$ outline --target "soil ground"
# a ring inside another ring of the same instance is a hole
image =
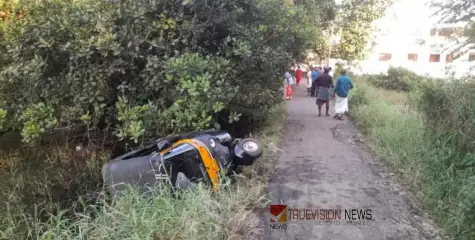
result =
[[[307,96],[305,86],[295,86],[293,99],[288,102],[288,116],[286,121],[284,145],[281,157],[277,162],[277,169],[269,184],[269,194],[272,204],[286,204],[289,209],[371,209],[372,220],[352,222],[355,225],[344,225],[346,221],[340,221],[340,225],[327,225],[327,223],[311,220],[295,220],[288,216],[286,230],[270,229],[269,209],[265,215],[264,239],[325,239],[380,240],[391,240],[442,239],[436,227],[422,211],[417,208],[414,201],[394,174],[378,160],[373,158],[365,152],[363,140],[352,122],[347,119],[343,121],[335,120],[331,117],[317,117],[318,111],[315,102],[315,98]],[[330,115],[334,116],[332,103]]]

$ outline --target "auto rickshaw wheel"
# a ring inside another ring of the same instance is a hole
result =
[[[250,156],[254,158],[257,158],[261,156],[263,152],[263,147],[261,143],[261,142],[256,139],[248,138],[241,140],[239,144],[242,149]]]
[[[241,165],[248,166],[253,164],[257,158],[258,158],[262,155],[263,151],[263,147],[261,143],[261,142],[256,139],[250,138],[245,138],[247,139],[243,139],[236,144],[233,148],[233,160],[236,165]]]

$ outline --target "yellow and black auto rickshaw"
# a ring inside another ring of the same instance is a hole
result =
[[[104,183],[110,192],[122,191],[130,184],[148,188],[160,183],[168,183],[174,188],[187,188],[203,181],[216,191],[219,185],[221,173],[231,174],[237,170],[238,166],[250,166],[263,154],[263,145],[256,139],[251,138],[239,139],[233,139],[230,134],[224,131],[209,130],[198,132],[171,136],[157,140],[148,146],[122,155],[106,163],[102,169]]]

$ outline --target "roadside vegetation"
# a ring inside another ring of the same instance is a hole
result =
[[[393,68],[385,75],[360,76],[355,79],[356,89],[352,92],[350,103],[352,107],[351,114],[360,130],[368,137],[372,151],[393,166],[410,185],[427,210],[452,239],[466,240],[475,238],[475,169],[474,145],[475,133],[475,84],[472,78],[468,77],[464,79],[451,81],[434,79],[419,76],[404,69]]]
[[[282,73],[321,37],[315,22],[316,7],[286,5],[277,0],[243,1],[185,1],[179,0],[137,1],[2,1],[0,15],[0,138],[4,137],[0,149],[0,239],[248,239],[257,234],[260,219],[253,209],[265,205],[265,190],[274,157],[277,152],[285,110],[281,100]],[[254,166],[247,168],[232,184],[225,178],[218,194],[202,186],[196,191],[174,196],[166,189],[158,188],[152,193],[143,196],[133,188],[123,197],[111,199],[103,193],[100,174],[102,165],[112,157],[162,136],[211,128],[222,128],[239,137],[253,135],[265,143],[265,153]],[[21,135],[18,144],[2,144],[11,142],[10,133]]]
[[[0,239],[137,239],[250,239],[261,234],[258,230],[261,224],[259,212],[255,212],[254,208],[260,208],[266,205],[265,192],[269,175],[273,171],[274,161],[279,151],[278,145],[286,112],[285,105],[281,104],[271,109],[270,118],[255,134],[266,145],[264,154],[255,165],[248,168],[232,183],[224,179],[218,192],[213,194],[206,186],[200,185],[197,190],[182,192],[176,197],[167,187],[158,187],[154,192],[144,194],[131,187],[121,198],[107,199],[94,183],[99,182],[100,165],[98,159],[106,160],[105,156],[98,152],[92,153],[84,158],[78,158],[73,151],[66,152],[67,146],[59,146],[46,149],[41,158],[24,160],[21,155],[15,154],[1,157],[0,159],[12,165],[9,172],[2,172],[2,178],[8,180],[0,182],[1,192],[7,194],[0,197],[9,203],[3,206],[0,230]],[[31,164],[47,164],[47,167],[37,166],[32,167]],[[29,152],[23,156],[32,156]],[[22,171],[26,167],[28,172]],[[68,171],[71,166],[75,168]],[[39,174],[32,171],[40,171]]]
[[[367,43],[370,22],[378,17],[387,0],[367,1],[348,1],[338,10],[332,1],[305,0],[293,5],[284,4],[282,0],[252,0],[248,1],[220,0],[95,1],[45,0],[0,0],[0,151],[0,239],[249,239],[258,234],[259,217],[253,208],[265,205],[267,179],[273,168],[273,157],[277,152],[285,110],[282,104],[282,75],[292,64],[305,58],[308,48],[320,55],[329,51],[327,30],[336,26],[327,23],[337,19],[347,19],[347,24],[335,27],[355,30],[346,34],[344,44],[335,51],[344,56],[361,57],[360,51]],[[211,128],[222,128],[239,137],[254,135],[265,142],[265,155],[253,166],[249,168],[232,184],[226,178],[217,194],[203,187],[194,192],[185,192],[177,198],[164,188],[145,196],[132,189],[124,197],[113,199],[106,197],[102,188],[100,172],[102,165],[111,158],[162,136]],[[352,29],[351,24],[363,27]]]

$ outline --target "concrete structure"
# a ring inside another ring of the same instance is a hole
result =
[[[429,5],[431,0],[400,0],[387,9],[385,16],[374,23],[376,28],[371,45],[371,52],[365,61],[361,61],[359,65],[363,73],[378,73],[387,71],[389,66],[404,67],[423,75],[427,74],[434,77],[446,77],[449,75],[454,74],[458,77],[470,71],[470,67],[473,60],[475,60],[475,53],[465,53],[460,58],[453,59],[460,52],[454,50],[456,47],[456,42],[464,40],[462,36],[464,24],[439,24],[439,19],[433,15]]]

